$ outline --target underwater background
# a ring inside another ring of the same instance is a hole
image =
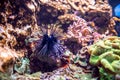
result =
[[[1,0],[0,3],[0,80],[120,80],[120,0]]]

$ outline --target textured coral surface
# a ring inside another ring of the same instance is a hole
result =
[[[116,73],[120,73],[119,70],[120,72],[119,68],[120,69],[118,66],[120,65],[119,62],[120,64],[120,52],[119,48],[120,50],[119,44],[120,46],[120,38],[115,36],[111,36],[103,40],[97,42],[91,46],[90,45],[89,51],[91,56],[90,59],[90,63],[94,65],[102,66],[103,67],[107,70],[107,68],[110,72],[118,74]]]
[[[108,72],[115,73],[119,77],[118,73],[120,72],[119,69],[119,37],[113,37],[105,38],[108,36],[114,36],[119,35],[119,25],[120,19],[112,16],[112,7],[109,5],[108,0],[1,0],[0,3],[0,80],[6,80],[6,76],[7,77],[12,80],[56,80],[99,80],[101,73],[107,68]],[[103,69],[99,69],[100,66]]]

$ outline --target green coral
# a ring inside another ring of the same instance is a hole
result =
[[[101,78],[99,79],[102,80],[115,80],[115,76],[111,74],[107,73],[106,72],[103,68],[100,68],[99,70]]]
[[[29,65],[29,59],[25,58],[23,58],[19,61],[21,62],[16,64],[15,63],[14,70],[20,74],[29,73],[30,72]]]
[[[0,72],[0,80],[10,80],[10,74],[8,73],[4,73]]]
[[[96,78],[93,78],[91,74],[90,73],[86,73],[84,74],[74,74],[74,77],[78,80],[96,80]]]
[[[110,37],[109,37],[105,39],[101,40],[97,42],[91,46],[89,48],[89,52],[91,56],[90,55],[90,59],[89,61],[91,64],[99,67],[105,69],[106,72],[107,70],[107,73],[114,74],[120,74],[120,37],[112,36]],[[109,80],[111,79],[107,79],[105,80]]]

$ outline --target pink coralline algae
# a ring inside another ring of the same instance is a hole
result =
[[[75,41],[76,39],[77,41],[77,42],[81,44],[83,46],[88,46],[86,45],[90,44],[95,41],[103,37],[104,36],[100,34],[95,31],[95,28],[94,28],[90,26],[88,26],[88,24],[84,19],[80,18],[78,20],[68,27],[67,37],[72,39],[73,37]]]

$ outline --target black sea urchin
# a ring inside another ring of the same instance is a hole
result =
[[[50,36],[46,34],[44,34],[43,37],[42,41],[41,41],[39,45],[38,43],[38,46],[36,48],[35,53],[39,60],[46,61],[48,61],[49,56],[50,57],[54,59],[56,58],[60,58],[63,53],[64,55],[65,49],[64,47],[63,49],[63,47],[58,41],[56,37],[55,38],[53,34],[50,35]],[[50,60],[49,63],[51,62]]]
[[[59,35],[61,34],[58,34],[62,31],[58,28],[58,30],[56,26],[53,27],[49,27],[45,28],[46,27],[41,28],[42,32],[43,32],[43,36],[42,37],[38,42],[34,52],[34,55],[32,55],[30,61],[31,61],[30,64],[32,72],[35,72],[40,70],[44,72],[49,71],[51,71],[58,67],[58,63],[60,64],[59,62],[62,60],[63,61],[62,55],[63,56],[66,50],[66,48],[61,44],[59,40]]]

